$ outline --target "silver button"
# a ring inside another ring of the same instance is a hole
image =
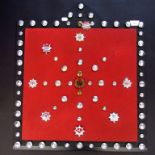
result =
[[[15,121],[14,124],[15,127],[18,128],[19,128],[21,124],[20,121]]]
[[[19,36],[22,36],[23,34],[22,30],[21,32],[20,30],[18,33]]]
[[[82,47],[79,47],[78,50],[78,52],[82,52]]]
[[[114,145],[114,149],[119,150],[120,148],[120,144],[119,143],[115,143]]]
[[[79,59],[77,64],[80,66],[83,65],[83,60],[81,59]]]
[[[139,117],[141,120],[145,119],[145,114],[144,113],[140,113],[139,116]]]
[[[139,76],[143,77],[145,75],[143,74],[145,73],[141,72],[140,71]]]
[[[139,28],[143,28],[144,27],[144,23],[143,22],[139,22]]]
[[[141,143],[139,145],[139,149],[141,150],[145,150],[146,146],[145,148],[145,144]]]
[[[68,68],[67,65],[63,65],[61,69],[61,71],[66,72]]]
[[[139,36],[142,36],[143,35],[143,31],[139,31]]]
[[[60,80],[56,80],[55,83],[55,84],[56,87],[60,87],[61,85],[61,81]]]
[[[102,57],[102,61],[105,62],[107,61],[107,58],[106,57]]]
[[[68,99],[67,96],[62,96],[61,101],[63,102],[67,102]]]
[[[106,143],[102,143],[101,145],[101,149],[103,149],[103,150],[107,149],[108,145]]]
[[[18,50],[17,53],[18,56],[22,56],[23,55],[23,51],[22,50]]]
[[[72,18],[73,16],[73,12],[69,12],[68,14],[68,18]]]
[[[130,150],[132,149],[132,144],[131,143],[127,143],[126,146],[127,149]]]
[[[17,43],[18,46],[22,46],[23,45],[23,41],[22,40],[18,40]]]
[[[45,147],[45,143],[43,142],[39,142],[39,148],[42,149]]]
[[[36,21],[34,20],[30,20],[30,26],[32,26],[32,27],[36,25]]]
[[[140,81],[139,83],[139,87],[145,87],[145,82],[144,81]]]
[[[15,135],[15,137],[20,137],[20,132],[16,132]]]
[[[144,56],[145,54],[144,50],[139,50],[139,56]]]
[[[77,106],[78,109],[82,109],[83,107],[83,103],[82,102],[78,102],[77,105]]]
[[[57,110],[57,106],[53,106],[53,110]]]
[[[103,26],[101,27],[107,27],[108,24],[107,21],[102,21],[101,25]]]
[[[48,82],[47,81],[43,81],[43,86],[47,86],[48,84]]]
[[[92,19],[94,17],[94,13],[92,12],[91,11],[88,15],[88,18]]]
[[[82,149],[83,147],[83,143],[82,142],[78,142],[76,146],[78,150],[79,149]]]
[[[146,126],[144,123],[140,123],[139,125],[139,129],[142,130],[143,130],[147,127]]]
[[[58,61],[58,57],[55,56],[53,59],[55,62]]]
[[[21,113],[18,109],[15,113],[15,117],[20,117],[21,115]]]
[[[98,102],[98,96],[93,96],[92,101],[94,102]]]
[[[82,12],[81,14],[80,12],[78,15],[79,18],[82,18],[83,16]]]
[[[52,142],[51,145],[51,146],[52,149],[56,149],[57,147],[57,143],[56,142]]]
[[[99,86],[104,86],[104,80],[99,80],[98,83]]]
[[[78,7],[80,10],[84,8],[84,4],[83,3],[79,3],[78,6]]]
[[[117,86],[117,82],[115,81],[113,81],[112,84],[113,86]]]
[[[26,144],[27,149],[28,148],[32,148],[33,145],[31,141],[28,141]]]
[[[22,81],[21,80],[17,80],[16,83],[16,84],[18,87],[22,86]]]
[[[72,86],[73,82],[72,81],[68,81],[68,86]]]
[[[22,66],[23,62],[22,60],[17,60],[17,64],[18,66]]]
[[[98,72],[98,65],[93,65],[92,68],[92,70],[96,72],[97,70]]]
[[[88,85],[91,86],[92,85],[92,81],[88,81]]]
[[[119,21],[114,21],[114,27],[119,27],[120,25]]]
[[[144,102],[140,102],[139,105],[139,106],[140,109],[144,109],[145,107],[145,103]]]
[[[142,47],[144,44],[145,43],[141,40],[138,41],[138,46]]]
[[[54,21],[54,26],[57,27],[60,25],[60,22],[57,20]]]
[[[23,20],[19,20],[18,22],[18,26],[23,26],[24,25],[24,21]]]
[[[131,25],[130,21],[127,21],[125,25],[127,26],[125,27],[131,27]]]
[[[17,107],[20,107],[21,105],[21,101],[19,100],[18,99],[15,103],[16,108]]]
[[[47,26],[48,23],[47,20],[43,20],[42,22],[42,26]]]
[[[92,144],[89,144],[89,148],[91,149],[94,148],[94,144],[90,143]]]
[[[80,117],[79,115],[77,118],[77,121],[81,121],[82,119],[81,115]]]
[[[65,148],[69,148],[70,146],[70,144],[69,143],[65,143],[64,147],[65,145]]]
[[[14,143],[14,148],[18,149],[18,147],[19,149],[21,145],[20,142],[18,142],[18,141]]]
[[[143,67],[145,64],[144,60],[139,60],[138,65],[141,67]]]

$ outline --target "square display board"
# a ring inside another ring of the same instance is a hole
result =
[[[143,151],[147,150],[146,143],[146,122],[145,89],[144,68],[145,52],[143,48],[144,43],[142,39],[144,23],[138,20],[131,20],[121,24],[118,20],[111,23],[107,21],[98,21],[100,26],[95,25],[95,14],[89,11],[87,20],[82,16],[88,12],[84,12],[84,4],[80,3],[77,8],[84,13],[78,13],[78,19],[73,20],[73,12],[69,12],[67,17],[62,17],[61,21],[57,20],[53,21],[47,20],[32,20],[28,21],[18,20],[17,59],[17,70],[15,112],[14,130],[15,134],[13,149],[60,150],[70,150],[74,149],[83,150],[118,151]],[[78,23],[76,28],[71,26],[72,21]]]

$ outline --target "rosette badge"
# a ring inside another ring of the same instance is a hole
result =
[[[78,25],[82,28],[86,30],[90,29],[91,27],[91,23],[88,21],[83,21],[85,22],[79,21]]]

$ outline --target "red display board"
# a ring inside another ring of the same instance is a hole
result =
[[[137,38],[136,29],[132,28],[127,29],[123,28],[108,28],[104,29],[96,28],[92,28],[88,30],[84,30],[80,28],[26,28],[25,32],[24,59],[23,103],[22,122],[22,140],[39,140],[62,141],[92,141],[97,142],[101,141],[114,142],[137,142],[138,131],[137,126],[137,55]],[[77,75],[82,72],[82,75]]]

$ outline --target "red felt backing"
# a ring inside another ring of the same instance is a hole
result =
[[[27,28],[25,31],[24,67],[23,109],[22,122],[22,139],[25,140],[80,141],[105,141],[112,142],[116,141],[123,142],[129,141],[133,142],[137,142],[137,69],[136,65],[137,61],[137,57],[136,53],[137,47],[136,29],[110,28],[105,29],[97,28],[93,28],[89,30],[83,30],[79,28]],[[86,83],[90,80],[93,82],[92,86],[85,85],[82,91],[84,93],[80,96],[77,95],[77,90],[74,86],[67,86],[68,81],[76,79],[76,75],[79,70],[83,71],[83,77]],[[84,135],[79,137],[75,135],[74,128],[79,125],[85,129]],[[114,123],[110,121],[109,116],[111,112],[119,113],[119,121]],[[42,52],[42,45],[46,43],[51,44],[52,48],[51,52],[47,54]],[[51,120],[46,122],[41,119],[41,113],[46,111],[51,113]],[[122,82],[127,77],[131,80],[132,86],[128,89],[123,87]],[[86,39],[82,42],[76,42],[75,35],[80,32],[83,33]],[[37,80],[38,84],[36,88],[30,88],[28,84],[29,82],[33,78]],[[100,69],[96,72],[92,71],[92,64],[97,64]],[[68,101],[65,103],[61,103],[61,98],[64,94],[68,97]],[[80,100],[84,105],[83,109],[77,109],[76,105]],[[55,87],[54,82],[61,79],[62,83],[61,87]],[[104,79],[104,87],[98,87],[98,80]],[[68,69],[67,72],[62,72],[60,68],[64,65],[68,65]],[[99,101],[96,103],[92,102],[92,97],[95,95],[99,97]],[[83,59],[83,65],[78,67],[77,63],[77,59]],[[106,62],[102,62],[102,56],[108,57]],[[79,122],[76,120],[78,116],[82,116],[82,121]],[[59,57],[57,62],[52,60],[55,56]],[[82,47],[83,51],[78,53],[78,47]],[[43,87],[43,81],[47,81],[48,85]],[[112,85],[112,81],[117,81],[117,86]],[[52,110],[52,107],[56,105],[58,110]],[[106,106],[107,110],[103,112],[102,107]]]

